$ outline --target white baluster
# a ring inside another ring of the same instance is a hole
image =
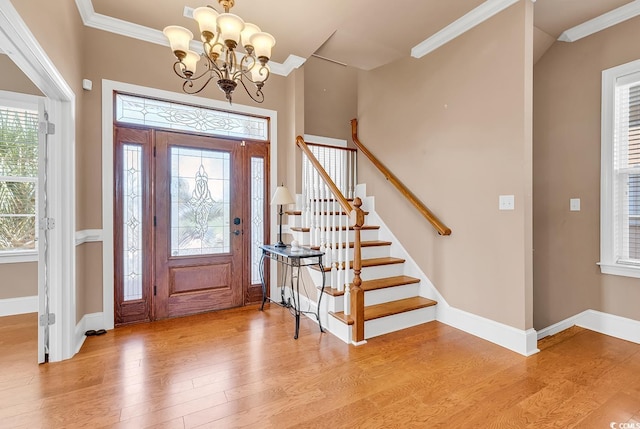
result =
[[[324,208],[326,193],[326,187],[324,181],[321,181],[319,185],[319,210],[318,214],[319,220],[319,241],[320,251],[324,252],[326,243],[326,218],[324,214]]]
[[[316,171],[314,183],[314,241],[313,246],[319,246],[320,242],[320,219],[319,215],[320,211],[320,182],[321,180],[318,172]]]
[[[351,180],[353,192],[352,190],[352,198],[355,198],[355,192],[357,185],[357,153],[358,152],[354,151],[352,152],[352,156],[353,174]]]
[[[336,240],[336,219],[335,212],[337,208],[336,200],[334,199],[331,205],[333,214],[331,217],[331,252],[332,256],[331,277],[331,283],[332,287],[338,289],[338,267],[337,263],[338,259],[337,256],[338,256]]]
[[[307,157],[303,153],[303,168],[302,189],[302,193],[301,222],[300,226],[304,228],[304,227],[308,227],[308,188],[309,170],[308,172],[309,165]]]

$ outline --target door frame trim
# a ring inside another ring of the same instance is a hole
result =
[[[104,325],[106,329],[114,329],[114,238],[114,218],[113,214],[114,206],[113,202],[114,190],[113,181],[114,177],[113,170],[113,127],[114,117],[113,92],[124,92],[150,98],[157,98],[220,110],[231,111],[235,113],[261,116],[270,118],[269,124],[270,150],[270,196],[274,192],[278,177],[277,148],[277,111],[253,106],[234,104],[230,107],[227,102],[131,84],[103,79],[102,84],[102,221],[103,243],[103,309]],[[271,221],[270,232],[272,237],[276,236],[276,224]],[[271,219],[276,219],[276,206],[270,206],[271,214]],[[275,282],[275,270],[271,271],[271,283]]]
[[[56,314],[56,323],[50,326],[49,362],[58,361],[70,358],[76,353],[76,286],[75,263],[76,259],[75,232],[75,175],[76,171],[75,164],[75,109],[76,95],[54,64],[13,5],[10,0],[0,0],[0,46],[29,79],[35,84],[45,97],[45,106],[49,113],[50,122],[56,123],[56,134],[50,135],[49,146],[56,149],[50,151],[49,161],[50,165],[48,183],[49,215],[56,220],[56,227],[50,231],[50,257],[48,262],[50,301],[49,312]],[[39,314],[44,312],[44,300],[42,275],[39,271]],[[39,269],[44,265],[40,260]]]

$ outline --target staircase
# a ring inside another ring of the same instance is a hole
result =
[[[419,295],[420,287],[420,279],[406,275],[406,261],[393,255],[391,251],[392,242],[379,239],[380,226],[367,224],[366,219],[361,231],[361,287],[364,292],[364,339],[370,338],[435,320],[435,301]],[[332,333],[347,342],[352,344],[351,326],[354,321],[351,315],[346,314],[345,309],[349,309],[349,289],[352,285],[353,273],[353,227],[349,227],[347,239],[340,243],[325,243],[325,263],[324,272],[326,285],[321,303],[320,314],[323,325]],[[287,211],[289,226],[294,238],[303,246],[320,249],[320,245],[312,245],[311,235],[313,227],[303,227],[303,211]],[[320,228],[325,237],[332,237],[334,229],[347,233],[347,227],[334,225],[347,225],[346,221],[341,222],[333,217],[346,215],[336,211],[325,211],[321,214],[327,217]],[[316,267],[309,269],[311,279],[317,288],[321,290],[322,274]],[[348,264],[331,263],[331,252],[346,252]],[[347,268],[342,276],[338,275],[338,268]],[[362,207],[367,215],[366,207]],[[327,206],[331,206],[329,199]]]

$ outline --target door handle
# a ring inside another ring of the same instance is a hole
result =
[[[234,229],[233,234],[237,236],[241,234],[243,232],[240,230],[235,230]]]

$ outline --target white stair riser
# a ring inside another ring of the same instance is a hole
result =
[[[351,344],[351,339],[352,327],[346,324],[332,316],[328,314],[327,322],[326,326],[328,331],[346,343]]]
[[[372,280],[389,277],[404,275],[404,264],[391,264],[386,265],[367,267],[363,267],[361,271],[361,280]],[[310,269],[308,270],[310,275],[316,286],[322,286],[322,275],[318,270]],[[333,281],[333,276],[330,271],[325,273],[325,285],[338,289],[338,283]],[[347,273],[347,279],[343,282],[350,283],[353,279],[353,270],[349,270]]]
[[[415,284],[404,285],[368,291],[365,294],[365,306],[370,306],[397,300],[414,297],[419,295],[419,283],[413,283]],[[323,297],[323,308],[326,304],[327,311],[338,312],[344,311],[344,295],[333,296],[324,294]]]
[[[296,240],[302,245],[308,245],[311,240],[310,232],[292,231],[291,232],[295,240]],[[378,234],[378,230],[374,229],[368,229],[364,230],[361,230],[361,241],[370,241],[377,240]],[[355,233],[354,231],[349,231],[349,236],[348,241],[353,242],[354,241]],[[332,241],[330,233],[325,237],[328,242]],[[344,232],[342,232],[342,238],[344,241]]]
[[[364,259],[388,257],[390,256],[390,248],[389,244],[384,246],[370,246],[361,248],[361,258]],[[350,248],[347,252],[347,257],[350,262],[354,259],[354,249]],[[344,249],[339,249],[343,257],[344,257]],[[335,252],[337,257],[337,252],[332,251],[332,256]],[[326,260],[330,259],[327,256]]]
[[[419,284],[408,284],[410,285],[405,285],[368,291],[365,294],[365,306],[370,306],[388,302],[418,296],[419,292]]]
[[[361,247],[361,259],[367,259],[389,257],[390,255],[390,250],[391,246],[385,245],[387,246],[379,246]],[[328,250],[323,260],[324,265],[329,267],[332,257],[338,258],[337,252],[335,252]],[[354,249],[349,249],[347,253],[347,257],[348,261],[352,261],[354,258]],[[344,257],[344,249],[342,249],[341,257]],[[331,257],[329,257],[329,252],[331,252]]]
[[[404,264],[398,263],[399,264],[379,265],[381,266],[364,267],[361,271],[361,280],[372,280],[382,278],[404,275]],[[353,277],[353,273],[350,276],[351,280]]]
[[[303,225],[303,215],[288,215],[287,224],[291,227],[303,227],[309,225]],[[333,226],[333,218],[327,219],[329,220],[325,219],[321,222],[326,222],[329,226]],[[345,217],[342,218],[342,225],[344,225],[351,222]],[[334,224],[338,225],[339,221],[337,217]],[[366,216],[365,219],[366,222]]]
[[[435,306],[432,306],[372,320],[365,322],[365,339],[367,339],[404,329],[435,320],[436,316]]]

